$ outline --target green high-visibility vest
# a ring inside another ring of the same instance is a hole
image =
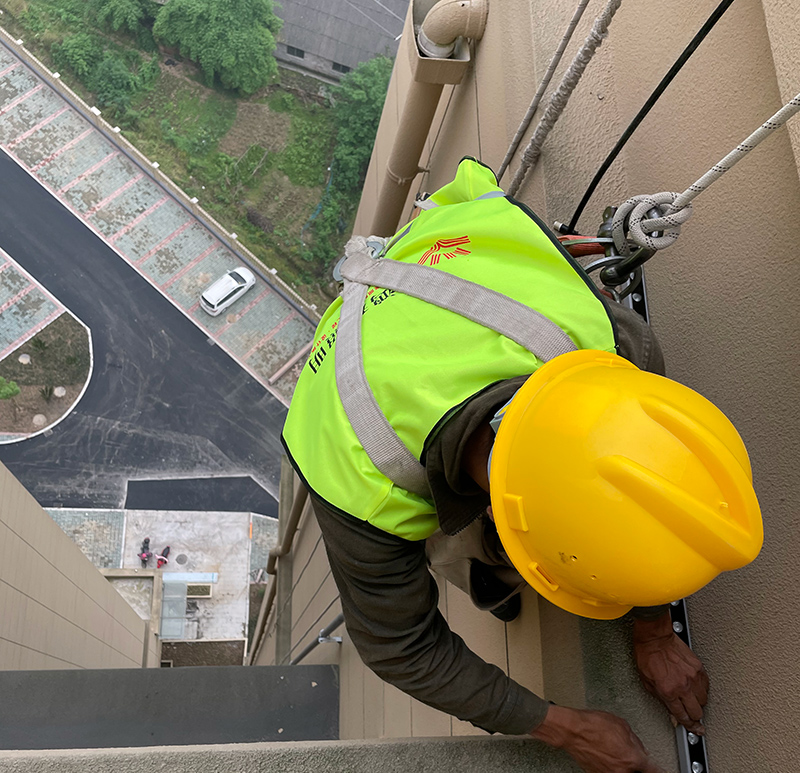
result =
[[[576,347],[616,352],[615,328],[604,301],[592,282],[530,210],[502,193],[491,170],[471,158],[462,160],[454,181],[430,196],[428,208],[390,240],[381,259],[428,266],[493,290],[539,312],[566,333]],[[497,382],[534,372],[544,363],[534,353],[495,331],[456,313],[395,290],[369,287],[361,318],[363,365],[367,381],[385,418],[417,461],[439,427],[471,396]],[[431,499],[398,486],[376,467],[352,427],[337,388],[335,365],[342,299],[338,299],[327,309],[317,329],[310,355],[297,384],[281,438],[294,466],[311,491],[334,508],[408,540],[427,539],[439,526]]]

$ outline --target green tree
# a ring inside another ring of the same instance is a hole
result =
[[[96,17],[101,24],[108,24],[113,30],[117,31],[123,28],[136,33],[141,25],[155,18],[157,9],[156,4],[148,0],[92,0],[92,6],[96,13]]]
[[[111,106],[121,111],[125,110],[130,104],[131,98],[138,85],[137,77],[131,72],[123,59],[117,54],[111,51],[106,51],[101,61],[97,64],[87,82],[90,89],[95,92],[98,104],[102,106]]]
[[[69,68],[82,80],[88,78],[103,57],[103,48],[97,37],[85,32],[66,36],[61,44],[53,44],[52,53],[55,62],[60,66],[65,66]]]
[[[331,184],[325,194],[318,214],[313,223],[314,242],[302,253],[321,277],[331,262],[340,256],[342,236],[358,202],[372,151],[393,65],[392,60],[381,56],[360,64],[343,78],[339,86],[334,89],[334,119],[337,127],[336,144],[333,155]]]
[[[20,394],[20,389],[16,382],[0,377],[0,399],[12,399]]]
[[[200,66],[210,86],[216,77],[224,87],[239,90],[247,95],[268,84],[277,73],[277,66],[273,55],[275,48],[275,35],[281,27],[281,20],[274,14],[272,0],[171,0],[159,12],[153,30],[154,36],[170,46],[178,46],[182,54]]]
[[[336,148],[334,152],[335,186],[338,191],[353,193],[361,189],[375,140],[393,66],[393,61],[387,57],[379,56],[360,64],[343,78],[339,86],[334,89],[334,117],[337,128]]]

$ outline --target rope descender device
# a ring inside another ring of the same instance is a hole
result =
[[[600,271],[599,277],[605,293],[617,302],[625,302],[646,318],[645,299],[643,288],[643,266],[658,250],[640,246],[632,251],[627,241],[619,251],[617,242],[620,233],[614,234],[614,226],[617,221],[619,208],[610,206],[605,209],[597,237],[589,237],[577,235],[564,235],[557,237],[564,248],[575,258],[602,255],[584,266],[584,270],[589,274]],[[646,214],[647,218],[661,217],[660,211],[653,206]],[[623,235],[627,229],[628,217],[623,217]],[[556,232],[563,230],[562,224],[555,222]],[[661,234],[654,234],[657,238]]]

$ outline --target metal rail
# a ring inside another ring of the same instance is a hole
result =
[[[266,570],[272,577],[268,591],[261,606],[258,617],[251,647],[247,660],[247,665],[253,665],[259,656],[262,647],[266,639],[266,631],[267,623],[273,608],[277,594],[277,559],[288,555],[291,551],[300,520],[308,498],[308,490],[299,482],[299,488],[291,504],[286,523],[286,527],[280,544],[270,551]],[[284,517],[285,509],[281,511],[281,506],[286,507],[279,502],[279,520]],[[292,470],[288,467],[290,476],[295,476]],[[288,461],[284,457],[283,464],[288,466]]]
[[[340,613],[330,624],[321,630],[317,638],[304,648],[295,658],[290,661],[290,665],[297,665],[319,645],[325,643],[334,643],[341,644],[343,637],[333,637],[330,635],[344,623],[344,616]]]

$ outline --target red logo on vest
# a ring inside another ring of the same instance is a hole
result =
[[[463,255],[470,254],[469,250],[463,249],[460,245],[465,245],[470,243],[469,236],[459,237],[460,238],[438,240],[431,249],[425,252],[417,263],[424,265],[429,258],[432,266],[438,264],[442,256],[448,259],[454,258],[457,255]]]

